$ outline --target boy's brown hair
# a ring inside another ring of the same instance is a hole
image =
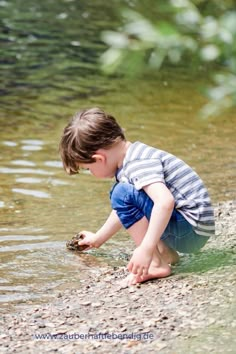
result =
[[[102,110],[98,108],[93,108],[77,112],[70,122],[65,128],[60,142],[59,148],[64,168],[68,174],[74,174],[78,173],[78,163],[92,163],[96,160],[92,157],[96,152],[96,151],[102,148],[107,149],[119,141],[126,140],[122,129],[118,124],[113,116],[107,114]]]

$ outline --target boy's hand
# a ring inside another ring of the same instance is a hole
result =
[[[148,274],[148,270],[153,256],[153,250],[139,246],[134,251],[131,259],[127,267],[129,271],[140,276],[144,276]]]
[[[88,250],[92,248],[97,248],[101,245],[99,243],[98,245],[96,234],[88,231],[81,231],[80,233],[82,240],[78,242],[80,246],[85,245],[89,246],[84,250]]]

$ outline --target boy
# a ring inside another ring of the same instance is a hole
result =
[[[95,233],[83,231],[83,240],[78,244],[89,246],[85,249],[99,247],[124,226],[133,239],[137,247],[135,249],[128,265],[129,275],[126,280],[128,286],[154,278],[167,277],[171,272],[170,266],[179,260],[178,252],[188,253],[195,252],[205,245],[208,239],[214,232],[214,215],[209,196],[207,191],[198,175],[185,163],[173,155],[161,150],[146,145],[140,142],[131,143],[127,141],[121,128],[113,117],[97,107],[79,112],[65,128],[60,143],[60,152],[64,167],[68,174],[78,173],[79,169],[89,169],[91,174],[99,178],[116,177],[116,182],[110,193],[112,212],[102,227]]]

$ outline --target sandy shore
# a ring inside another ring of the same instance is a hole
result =
[[[1,353],[118,353],[169,353],[173,354],[182,353],[235,353],[236,343],[236,261],[235,256],[236,234],[236,202],[219,203],[215,208],[217,236],[209,242],[200,253],[195,255],[183,256],[181,263],[173,268],[173,273],[170,277],[160,280],[155,280],[128,288],[122,289],[119,284],[121,278],[125,277],[126,271],[124,267],[116,268],[106,267],[99,269],[99,273],[89,279],[90,283],[83,282],[80,289],[68,289],[62,292],[56,292],[54,300],[48,304],[30,305],[16,313],[3,315],[0,324]]]

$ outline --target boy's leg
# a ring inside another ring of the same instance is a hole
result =
[[[162,257],[157,246],[155,252],[154,250],[152,261],[149,268],[147,276],[140,276],[130,273],[126,279],[121,284],[128,285],[133,285],[137,283],[143,282],[151,279],[167,277],[171,274],[171,270],[170,266]],[[145,234],[147,229],[148,223],[147,219],[144,216],[143,218],[130,227],[127,231],[133,239],[137,247],[140,245]]]
[[[111,200],[112,208],[116,210],[121,222],[133,239],[136,245],[140,245],[146,233],[148,226],[153,204],[152,200],[148,197],[144,191],[137,191],[132,185],[124,183],[120,183],[115,186],[111,192]],[[167,246],[164,242],[160,240],[153,255],[153,259],[150,266],[148,275],[144,277],[139,277],[131,273],[128,277],[127,281],[127,285],[129,285],[155,278],[165,277],[171,274],[170,263],[176,263],[178,260],[178,253]]]
[[[158,246],[157,246],[162,257],[168,264],[173,265],[179,262],[180,258],[178,252],[168,246],[161,240],[158,242]]]
[[[179,256],[177,252],[173,249],[168,246],[161,240],[160,240],[157,245],[157,249],[154,253],[154,260],[158,259],[159,255],[161,256],[162,260],[171,265],[176,264],[179,260]],[[147,231],[147,230],[149,223],[145,216],[143,218],[128,229],[127,230],[127,231],[135,242],[136,246],[140,245]]]

